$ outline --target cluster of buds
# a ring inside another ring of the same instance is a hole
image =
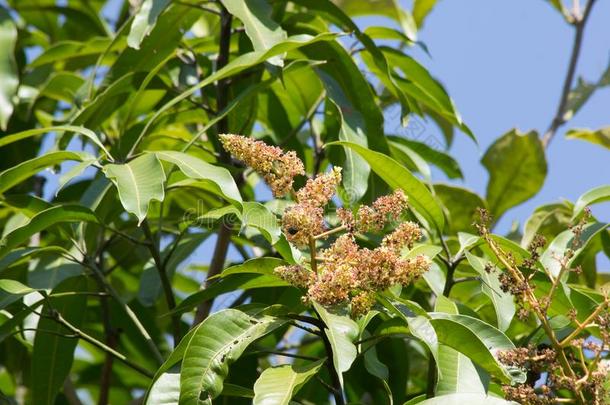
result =
[[[343,208],[337,209],[337,214],[343,225],[348,231],[367,232],[378,232],[382,230],[388,222],[392,222],[398,220],[400,216],[407,208],[407,198],[402,190],[396,190],[393,194],[378,198],[371,206],[361,205],[355,215],[349,210]]]
[[[224,148],[236,158],[253,169],[262,176],[271,189],[274,196],[279,198],[284,196],[292,190],[293,181],[295,176],[305,174],[304,166],[302,162],[293,151],[285,153],[278,147],[270,146],[261,141],[257,141],[250,138],[237,135],[223,134],[219,137]]]
[[[567,373],[558,358],[558,354],[555,349],[548,347],[536,348],[532,346],[505,351],[498,353],[498,359],[503,363],[509,366],[518,367],[528,371],[528,381],[522,384],[506,385],[502,386],[506,399],[525,404],[547,405],[565,402],[589,403],[599,405],[606,404],[605,398],[608,393],[605,387],[608,375],[608,368],[598,360],[602,349],[602,345],[581,339],[576,339],[570,343],[577,354],[569,352],[566,357],[570,364],[579,365]],[[571,392],[579,396],[577,401],[567,398],[562,398],[562,393]],[[583,350],[590,350],[594,354],[588,364]]]
[[[565,402],[583,404],[605,404],[608,393],[606,389],[608,378],[608,371],[601,358],[610,345],[610,314],[608,310],[610,303],[607,295],[583,321],[575,309],[570,310],[566,315],[576,326],[572,332],[560,340],[550,325],[547,312],[553,303],[556,291],[560,290],[563,277],[567,272],[577,272],[579,268],[572,268],[571,263],[577,250],[581,244],[581,237],[589,217],[587,211],[578,224],[571,228],[573,237],[563,256],[555,258],[560,265],[558,274],[552,274],[548,269],[544,269],[551,283],[548,293],[541,297],[534,293],[535,285],[532,281],[533,276],[541,269],[539,259],[541,249],[547,244],[543,237],[535,236],[528,248],[529,257],[519,263],[510,253],[503,250],[491,236],[488,229],[489,215],[484,210],[480,213],[481,221],[477,226],[481,235],[504,268],[498,275],[502,290],[512,294],[520,308],[518,318],[525,319],[531,314],[535,315],[550,343],[550,347],[538,348],[520,348],[498,354],[499,360],[507,365],[520,367],[528,371],[529,377],[527,383],[503,386],[506,399],[526,404],[552,404]],[[599,333],[596,340],[580,338],[586,336],[591,326],[597,326]],[[569,393],[574,393],[568,399]]]
[[[350,304],[353,316],[365,314],[375,303],[375,293],[397,284],[407,285],[419,278],[430,266],[430,259],[423,254],[409,259],[402,256],[404,248],[410,248],[423,236],[420,227],[412,222],[399,223],[392,232],[386,235],[379,246],[373,249],[361,248],[356,242],[355,233],[380,232],[388,225],[397,222],[408,207],[406,195],[400,190],[377,199],[370,206],[364,205],[354,212],[341,208],[337,213],[342,225],[329,231],[324,220],[324,207],[331,201],[341,180],[341,168],[335,167],[329,172],[308,180],[302,188],[295,192],[292,187],[294,176],[304,174],[303,164],[293,152],[284,153],[281,149],[237,135],[221,135],[222,143],[226,150],[262,175],[273,191],[274,196],[279,197],[290,194],[296,202],[285,210],[282,219],[282,230],[288,240],[300,248],[308,247],[310,255],[309,266],[299,265],[281,266],[275,269],[275,274],[289,283],[306,291],[304,300],[317,302],[323,305]],[[338,232],[344,232],[328,248],[317,251],[316,242]]]

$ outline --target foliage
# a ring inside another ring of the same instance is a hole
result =
[[[456,185],[433,182],[433,165],[451,179],[463,178],[458,162],[447,152],[455,136],[475,137],[443,86],[412,54],[425,19],[442,1],[416,0],[410,10],[393,0],[370,2],[350,0],[87,1],[11,0],[0,4],[0,334],[0,392],[3,403],[279,404],[304,403],[498,404],[609,403],[607,370],[610,316],[606,274],[597,272],[596,256],[610,253],[609,225],[594,218],[587,207],[610,200],[610,185],[602,184],[574,201],[551,202],[536,209],[523,225],[523,233],[494,234],[498,219],[538,193],[545,181],[547,144],[597,89],[609,85],[609,71],[593,83],[573,78],[583,32],[595,0],[571,10],[559,0],[549,2],[575,30],[574,50],[556,116],[544,134],[507,129],[485,152],[481,162],[490,177],[485,197]],[[443,149],[387,131],[390,109],[399,107],[401,124],[423,119],[436,126],[444,139]],[[609,146],[608,129],[569,129],[567,137]]]

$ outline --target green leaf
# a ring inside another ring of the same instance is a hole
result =
[[[14,230],[5,236],[0,242],[0,258],[4,257],[6,254],[19,245],[29,240],[31,236],[48,228],[59,223],[70,222],[100,222],[91,210],[79,205],[57,205],[40,212],[32,217],[27,224]]]
[[[28,294],[37,290],[35,290],[25,285],[18,281],[10,279],[0,279],[0,289],[12,295],[16,295],[21,296]]]
[[[573,230],[566,230],[555,237],[555,238],[548,246],[540,258],[540,261],[550,274],[557,277],[561,270],[560,258],[564,257],[566,250],[572,248],[573,243],[575,243],[575,236]],[[584,227],[578,243],[578,248],[574,250],[574,254],[567,264],[568,268],[579,256],[586,248],[589,243],[593,240],[596,235],[608,228],[609,224],[596,222],[587,224]]]
[[[458,393],[457,394],[443,395],[417,402],[418,405],[476,405],[517,405],[517,403],[499,398],[482,394]]]
[[[482,159],[483,164],[489,172],[489,178],[487,188],[487,198],[489,209],[496,222],[506,210],[527,200],[535,195],[540,189],[544,183],[547,171],[547,166],[543,147],[535,130],[523,135],[516,130],[511,130],[493,143],[488,149]]]
[[[367,161],[373,171],[383,179],[388,185],[394,189],[401,188],[409,198],[409,204],[431,225],[442,231],[444,224],[444,217],[440,207],[424,184],[406,169],[393,159],[379,152],[372,151],[357,144],[349,142],[340,141],[326,144],[326,146],[339,145],[348,147],[354,150]]]
[[[321,76],[324,81],[330,102],[334,105],[334,109],[339,118],[340,124],[339,135],[339,139],[343,141],[348,141],[362,146],[366,148],[368,144],[365,133],[364,120],[359,111],[355,110],[353,106],[343,92],[336,81],[327,75],[321,73]],[[351,203],[358,201],[363,197],[367,190],[370,168],[366,161],[354,151],[347,147],[344,147],[345,155],[345,161],[343,165],[342,181],[347,201]],[[345,115],[342,111],[346,111]]]
[[[515,349],[514,345],[509,338],[497,329],[481,320],[464,315],[455,315],[435,312],[429,314],[432,318],[430,322],[433,326],[440,343],[447,345],[465,355],[488,372],[504,382],[508,382],[523,378],[520,372],[512,376],[506,367],[502,365],[496,357],[497,351]]]
[[[59,151],[55,152],[50,152],[35,158],[25,161],[6,170],[0,173],[0,194],[15,186],[44,169],[48,167],[56,165],[68,160],[78,161],[78,162],[94,160],[96,158],[87,153],[70,151]]]
[[[436,333],[427,313],[419,305],[409,301],[399,300],[391,300],[385,297],[378,297],[378,299],[384,307],[386,307],[390,312],[403,320],[408,325],[410,333],[421,341],[429,350],[437,365],[437,369],[438,378],[442,378],[442,371],[438,366],[440,364],[439,353],[439,341]]]
[[[135,15],[132,22],[131,29],[127,38],[127,43],[131,48],[139,49],[143,39],[150,34],[156,23],[158,16],[160,15],[170,2],[170,0],[144,0],[141,4],[139,9]]]
[[[205,320],[193,335],[185,352],[181,370],[180,383],[180,404],[189,405],[209,404],[222,392],[223,382],[229,372],[229,365],[237,360],[250,343],[262,337],[283,325],[286,321],[263,313],[252,316],[235,309],[226,309],[210,316]]]
[[[147,405],[178,405],[179,401],[180,387],[180,375],[179,371],[168,371],[163,373],[157,378],[155,378],[147,394],[147,398],[144,403]]]
[[[298,35],[289,37],[285,40],[266,51],[256,51],[244,54],[234,59],[221,69],[206,77],[204,80],[175,97],[158,109],[155,113],[148,121],[146,125],[142,130],[139,136],[141,138],[145,136],[153,124],[162,114],[181,101],[186,99],[199,90],[210,84],[222,79],[239,73],[248,68],[261,63],[277,55],[308,45],[321,41],[330,41],[336,38],[338,34],[330,33],[325,33],[315,36],[308,35]]]
[[[353,342],[357,339],[359,331],[358,325],[347,315],[337,312],[332,312],[315,302],[313,303],[314,308],[326,326],[324,332],[328,339],[332,348],[333,360],[334,367],[338,374],[341,385],[343,386],[343,373],[349,370],[357,355],[357,349]]]
[[[535,210],[526,221],[523,228],[523,236],[521,242],[522,247],[527,248],[536,234],[540,234],[549,240],[569,227],[572,214],[572,208],[563,203],[556,203],[554,204],[549,204],[538,207]]]
[[[439,357],[437,366],[439,370],[439,376],[435,391],[436,395],[445,395],[455,393],[478,393],[485,394],[486,390],[485,384],[482,380],[481,376],[471,360],[466,356],[446,345],[439,345]],[[435,310],[452,314],[458,314],[457,306],[449,299],[441,295],[437,299]]]
[[[277,367],[270,367],[264,370],[254,384],[254,395],[253,404],[258,405],[267,405],[271,404],[278,405],[287,405],[291,404],[291,399],[299,390],[304,385],[317,373],[324,363],[324,359],[303,366],[289,365],[284,365]]]
[[[573,129],[569,130],[566,134],[566,139],[578,139],[587,141],[604,147],[610,150],[610,127],[606,127],[597,130],[581,129]]]
[[[163,184],[166,178],[163,168],[155,154],[144,154],[125,164],[110,164],[102,167],[106,177],[113,181],[117,188],[121,202],[126,211],[135,215],[138,219],[138,226],[146,217],[150,202],[154,199],[162,202],[164,198],[164,189]]]
[[[590,190],[580,196],[573,207],[572,220],[576,219],[583,212],[585,208],[591,205],[602,202],[609,201],[610,199],[610,186],[601,186]]]
[[[413,9],[412,13],[416,24],[420,29],[423,24],[424,20],[428,14],[432,11],[437,1],[438,0],[414,0],[413,5]]]
[[[0,138],[0,147],[10,144],[17,141],[39,135],[46,134],[52,132],[74,132],[82,135],[86,137],[102,150],[108,157],[110,161],[114,161],[113,157],[100,140],[98,136],[92,131],[81,126],[73,126],[68,125],[64,126],[57,126],[32,129],[9,135]]]
[[[13,98],[16,94],[19,85],[18,70],[15,58],[15,51],[18,35],[17,27],[7,10],[2,6],[0,6],[0,49],[2,49],[0,56],[0,76],[2,79],[0,82],[0,129],[4,131],[7,129],[8,122],[13,112],[14,108]]]
[[[182,339],[169,356],[156,372],[151,382],[144,399],[144,403],[154,405],[159,403],[166,404],[177,404],[180,392],[180,373],[170,371],[173,367],[183,359],[185,352],[197,330],[201,327],[201,323],[192,328]]]
[[[502,290],[498,276],[495,272],[489,273],[485,270],[485,260],[475,256],[466,251],[465,255],[469,263],[480,276],[482,283],[482,290],[491,300],[496,313],[498,329],[504,333],[510,325],[516,311],[513,295]]]
[[[55,399],[71,369],[75,350],[79,339],[61,337],[56,334],[69,334],[64,327],[52,319],[41,317],[37,326],[40,331],[35,334],[32,357],[32,403],[54,405]],[[79,294],[49,298],[53,310],[59,312],[61,316],[76,327],[80,327],[85,318],[86,310],[86,295]],[[83,276],[66,280],[53,290],[54,293],[81,291],[86,288],[87,282]],[[43,308],[43,312],[48,312],[50,309],[46,304]]]
[[[486,208],[487,204],[479,195],[467,189],[451,185],[439,184],[434,184],[434,192],[445,208],[447,215],[447,232],[451,234],[455,234],[459,232],[476,232],[476,228],[473,225],[477,219],[477,208]]]
[[[388,136],[391,145],[395,146],[399,144],[407,148],[418,155],[430,164],[436,166],[443,171],[448,178],[453,179],[462,179],[463,175],[457,161],[447,153],[440,151],[429,146],[423,142],[419,142],[396,136]]]
[[[268,242],[274,245],[280,241],[281,233],[278,218],[265,206],[257,202],[242,202],[243,211],[239,211],[235,206],[228,206],[209,211],[204,215],[194,219],[194,223],[205,223],[208,221],[215,221],[220,219],[227,215],[235,215],[242,223],[242,227],[252,227],[258,229]]]
[[[228,170],[213,165],[187,153],[172,151],[159,151],[154,152],[159,159],[175,164],[188,177],[209,182],[219,194],[224,196],[231,202],[241,208],[242,198],[233,178]]]
[[[266,0],[221,0],[222,3],[230,13],[237,17],[244,25],[246,34],[252,42],[255,51],[266,51],[285,40],[287,35],[280,25],[271,18],[272,8]],[[268,62],[277,66],[283,66],[283,62],[281,56],[273,56]]]

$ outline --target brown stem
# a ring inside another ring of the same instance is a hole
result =
[[[106,353],[106,357],[102,368],[100,382],[100,391],[98,401],[98,405],[106,405],[109,401],[109,394],[111,383],[111,377],[114,357],[110,353]],[[106,298],[101,300],[102,316],[106,338],[106,345],[112,349],[116,349],[117,339],[116,333],[111,324],[110,320],[108,303]]]
[[[347,230],[347,227],[343,225],[338,227],[319,234],[314,236],[314,240],[322,239],[327,237],[335,233],[336,233]]]
[[[163,261],[161,258],[157,243],[156,243],[151,231],[147,220],[145,219],[142,224],[143,231],[150,242],[147,246],[150,253],[153,258],[164,292],[164,296],[170,313],[176,307],[176,303],[171,283],[167,273],[167,261]],[[174,347],[180,342],[181,337],[180,318],[180,314],[172,314],[171,319],[173,331]]]
[[[589,0],[585,8],[582,18],[575,16],[575,20],[574,24],[575,30],[574,40],[573,44],[567,72],[565,77],[558,107],[555,115],[548,129],[542,139],[542,145],[547,148],[559,128],[567,121],[565,117],[565,110],[567,106],[568,97],[571,89],[582,45],[583,36],[586,23],[591,13],[595,0]]]

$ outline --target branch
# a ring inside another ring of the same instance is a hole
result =
[[[216,243],[206,279],[203,284],[203,288],[207,287],[210,279],[218,274],[222,271],[231,239],[232,230],[229,225],[222,221],[219,229]],[[221,9],[220,22],[220,32],[219,51],[216,63],[216,72],[227,65],[229,59],[230,47],[232,16],[221,3],[220,5]],[[224,110],[228,103],[229,84],[225,78],[217,82],[216,86],[217,110],[219,111]],[[198,305],[192,326],[199,324],[208,316],[214,300],[208,300]],[[209,139],[215,147],[220,153],[219,161],[223,163],[230,163],[230,155],[221,147],[217,136],[214,136]],[[225,117],[217,122],[217,134],[228,132],[228,119]]]
[[[139,365],[130,361],[126,356],[120,353],[103,343],[79,329],[66,320],[59,312],[53,310],[51,314],[52,319],[53,319],[61,325],[70,331],[77,337],[88,342],[111,355],[134,370],[149,378],[153,378],[154,374]]]
[[[176,303],[170,279],[167,274],[167,260],[163,261],[160,256],[158,246],[155,242],[147,220],[145,219],[142,224],[142,228],[146,236],[150,242],[147,246],[153,258],[164,291],[164,295],[170,314],[176,306]],[[171,318],[173,331],[174,347],[180,342],[181,337],[180,318],[179,314],[172,313]]]
[[[589,0],[586,6],[583,16],[579,19],[578,15],[574,15],[575,21],[573,24],[575,28],[575,35],[567,72],[564,80],[563,87],[557,111],[548,129],[542,139],[543,146],[547,148],[559,128],[567,121],[565,117],[565,110],[567,106],[568,97],[571,89],[581,49],[585,26],[592,10],[595,0]]]

